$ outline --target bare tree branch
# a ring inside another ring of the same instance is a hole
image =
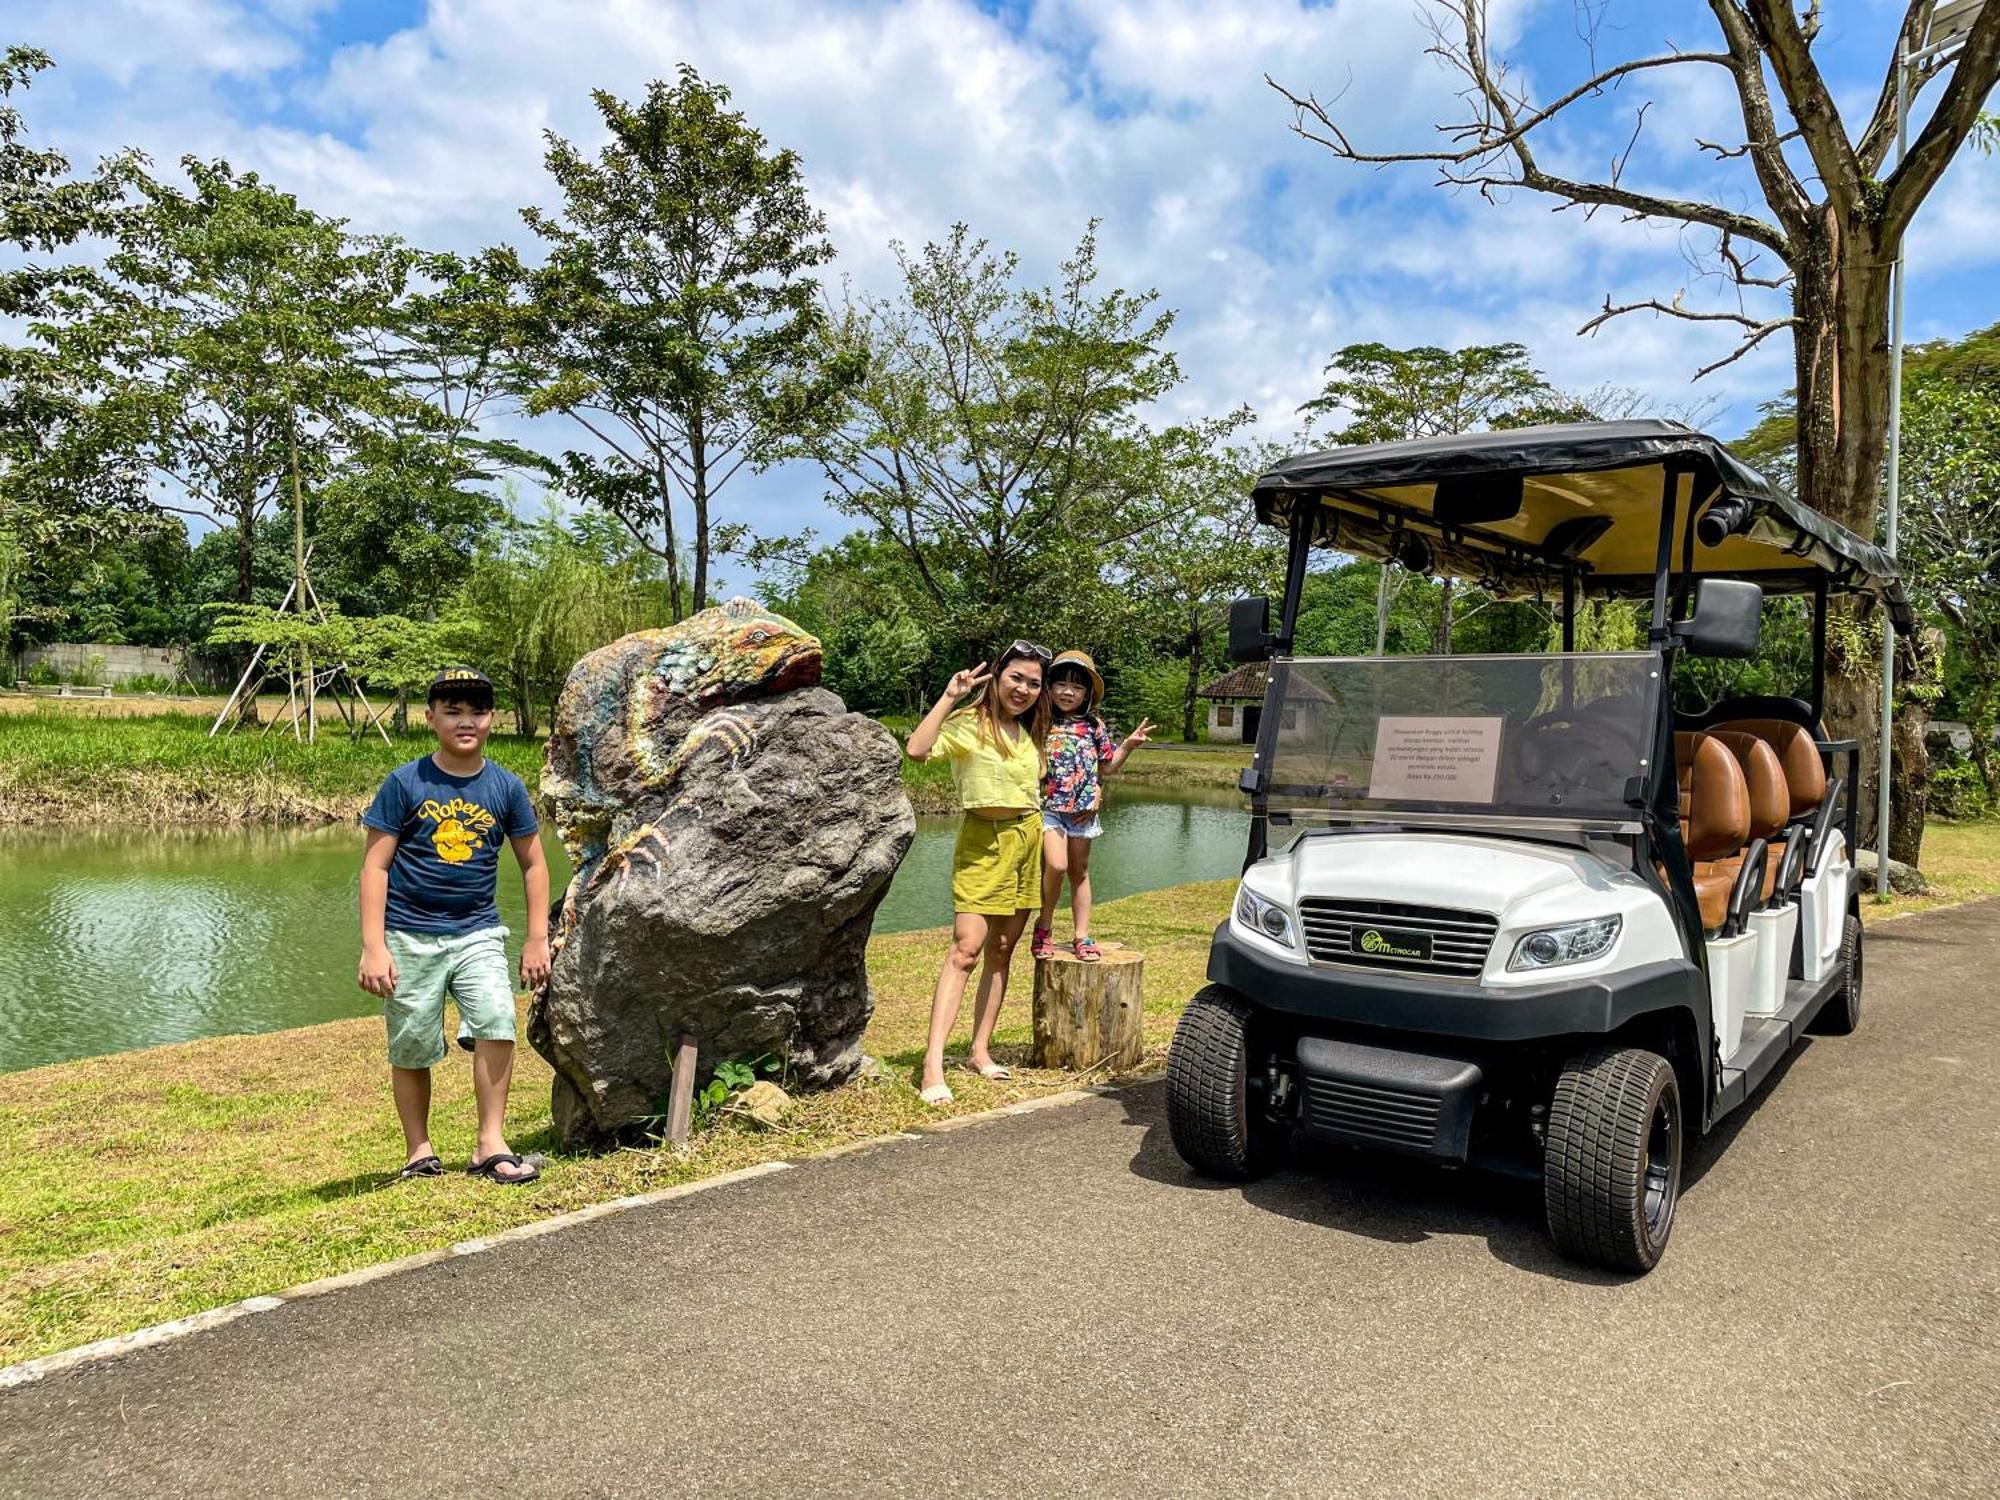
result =
[[[1791,315],[1766,320],[1735,312],[1694,310],[1683,306],[1682,294],[1678,294],[1670,304],[1651,299],[1615,306],[1608,296],[1602,309],[1578,329],[1578,336],[1592,335],[1610,320],[1636,312],[1647,311],[1692,322],[1723,322],[1734,323],[1749,330],[1747,337],[1728,355],[1697,370],[1690,380],[1697,380],[1743,357],[1774,332],[1797,325],[1798,319]]]
[[[1989,4],[1978,16],[1957,59],[1952,75],[1933,113],[1902,163],[1882,184],[1881,232],[1886,242],[1895,244],[1977,121],[1986,98],[2000,79],[2000,4]]]
[[[1760,257],[1753,253],[1746,261],[1733,247],[1731,237],[1725,232],[1718,246],[1718,255],[1728,266],[1737,286],[1779,289],[1791,283],[1794,278],[1789,270],[1775,277],[1763,277],[1750,274],[1750,269]]]
[[[1793,7],[1794,0],[1710,0],[1727,36],[1733,13],[1738,17],[1748,15],[1830,199],[1845,213],[1856,210],[1866,198],[1866,181],[1830,91],[1810,51],[1810,42]]]
[[[1606,85],[1638,71],[1687,63],[1722,66],[1736,73],[1740,63],[1728,53],[1678,53],[1642,59],[1600,71],[1546,106],[1534,110],[1505,87],[1505,65],[1495,65],[1487,49],[1483,0],[1451,0],[1439,8],[1459,21],[1463,38],[1452,38],[1434,23],[1435,44],[1427,50],[1466,77],[1471,119],[1443,128],[1452,148],[1411,152],[1372,152],[1358,148],[1315,94],[1297,95],[1267,75],[1265,82],[1294,106],[1294,133],[1334,152],[1339,158],[1372,165],[1424,162],[1439,166],[1441,184],[1475,188],[1490,197],[1494,189],[1522,188],[1563,198],[1578,206],[1622,208],[1635,217],[1704,224],[1790,255],[1785,231],[1754,216],[1700,200],[1675,199],[1628,189],[1618,180],[1631,147],[1614,163],[1611,183],[1578,182],[1545,171],[1537,161],[1528,139],[1532,132],[1578,99],[1602,93]],[[1507,174],[1489,162],[1509,153],[1517,170]]]
[[[1864,172],[1872,176],[1878,174],[1886,158],[1896,129],[1897,77],[1904,55],[1918,44],[1923,24],[1936,0],[1910,0],[1897,34],[1897,40],[1873,110],[1856,148],[1856,154]],[[1912,101],[1936,70],[1926,70],[1913,84],[1909,96]]]

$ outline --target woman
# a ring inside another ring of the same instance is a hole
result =
[[[936,982],[921,1081],[921,1099],[934,1106],[949,1104],[954,1096],[944,1080],[943,1050],[956,1020],[968,978],[984,954],[967,1065],[989,1080],[1007,1079],[1009,1071],[992,1060],[988,1047],[1005,994],[1011,954],[1040,895],[1041,822],[1039,781],[1048,714],[1042,686],[1051,652],[1039,644],[1016,640],[989,670],[974,668],[954,674],[941,697],[908,738],[905,752],[915,760],[949,757],[963,819],[953,859],[954,941]],[[954,713],[956,702],[984,688],[975,704]]]

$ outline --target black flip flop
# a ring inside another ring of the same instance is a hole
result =
[[[442,1175],[445,1169],[441,1160],[436,1155],[428,1155],[405,1164],[397,1174],[399,1179],[408,1179],[420,1177],[434,1177]]]
[[[482,1161],[474,1162],[468,1167],[468,1175],[482,1178],[503,1185],[523,1185],[535,1181],[540,1175],[539,1167],[525,1161],[521,1156],[509,1153],[498,1153]],[[529,1169],[523,1174],[516,1176],[502,1176],[493,1169],[499,1164],[506,1164]]]

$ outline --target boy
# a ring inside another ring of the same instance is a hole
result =
[[[446,667],[430,685],[425,720],[438,739],[437,751],[391,771],[362,820],[368,832],[360,884],[362,949],[359,987],[383,999],[394,1097],[408,1150],[401,1177],[438,1176],[444,1170],[429,1141],[430,1070],[447,1056],[442,1034],[444,998],[449,991],[459,1012],[458,1045],[471,1051],[478,1130],[470,1173],[495,1183],[523,1184],[539,1176],[538,1167],[509,1151],[502,1132],[514,1053],[515,1009],[495,897],[501,835],[511,844],[523,873],[529,929],[518,972],[523,986],[533,989],[545,981],[551,968],[547,929],[549,881],[532,804],[521,778],[483,758],[494,712],[494,687],[485,675],[471,667]]]

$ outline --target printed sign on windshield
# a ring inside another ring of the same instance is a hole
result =
[[[1384,716],[1378,719],[1368,796],[1375,799],[1430,801],[1485,805],[1493,803],[1503,720],[1500,716],[1462,717]]]

